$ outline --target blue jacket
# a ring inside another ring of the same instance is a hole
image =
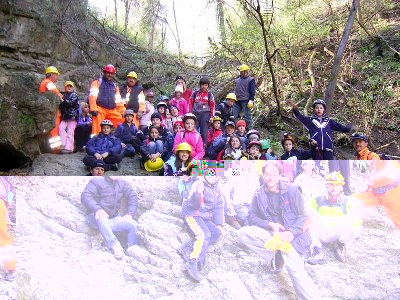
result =
[[[107,136],[102,133],[98,133],[100,134],[94,137],[89,140],[86,146],[86,151],[88,155],[92,155],[92,156],[96,153],[102,154],[106,152],[107,152],[111,155],[120,154],[122,150],[121,141],[112,134],[107,135]]]
[[[224,207],[224,198],[219,181],[211,185],[204,179],[204,202],[205,203],[201,204],[201,199],[200,195],[197,191],[197,187],[200,181],[198,180],[192,184],[190,190],[184,197],[182,207],[182,213],[183,217],[196,216],[202,217],[205,220],[210,220],[217,225],[223,225]]]
[[[333,144],[332,131],[350,132],[352,126],[344,126],[325,115],[320,119],[317,116],[313,115],[311,117],[302,115],[299,110],[293,108],[293,112],[296,117],[308,130],[310,134],[310,139],[316,140],[318,144],[318,148],[321,150],[333,150]]]
[[[109,81],[104,77],[98,80],[101,82],[99,88],[99,93],[97,97],[97,105],[107,109],[114,109],[116,106],[115,99],[117,86],[115,82],[111,81]]]
[[[143,143],[149,136],[149,130],[150,126],[147,126],[141,130],[137,131],[136,137],[139,139],[140,143]],[[163,142],[166,142],[167,137],[169,133],[168,129],[166,129],[164,125],[161,124],[161,128],[162,127],[160,135],[162,136],[163,140]]]
[[[291,157],[297,157],[297,160],[306,160],[311,158],[312,156],[311,150],[305,150],[293,148],[292,149],[290,152],[286,152],[282,155],[280,159],[282,160],[286,160]]]
[[[125,122],[118,126],[116,131],[115,132],[115,136],[121,140],[121,142],[126,143],[124,144],[131,143],[132,143],[132,138],[136,136],[138,130],[136,126],[133,124],[130,126]]]
[[[92,118],[89,116],[84,117],[82,114],[80,116],[79,114],[77,126],[82,126],[91,125],[92,121]]]
[[[267,230],[271,230],[269,223],[271,222],[278,223],[284,226],[286,230],[290,231],[294,236],[292,243],[293,246],[299,253],[304,254],[309,251],[311,243],[311,238],[308,229],[303,233],[303,227],[305,224],[308,217],[304,205],[304,200],[300,191],[297,186],[282,181],[279,183],[280,187],[280,192],[281,210],[274,210],[272,203],[272,199],[269,199],[265,184],[256,191],[252,201],[249,213],[249,225],[254,225]]]

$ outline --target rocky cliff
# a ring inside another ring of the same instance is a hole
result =
[[[201,299],[295,299],[292,286],[286,271],[279,274],[269,274],[269,263],[250,253],[238,242],[237,231],[227,225],[223,226],[226,233],[208,253],[205,269],[201,272],[204,278],[200,283],[194,283],[183,270],[183,261],[175,249],[190,238],[183,225],[180,215],[180,198],[177,192],[178,178],[136,177],[125,177],[138,193],[139,203],[138,215],[140,244],[123,261],[117,261],[106,249],[99,234],[85,226],[84,210],[80,202],[80,195],[90,178],[84,177],[19,177],[13,179],[18,199],[18,230],[17,235],[18,257],[18,299],[61,299]],[[348,259],[346,263],[337,263],[329,250],[327,265],[307,266],[308,271],[318,286],[323,299],[379,299],[392,300],[400,298],[400,250],[394,240],[393,225],[386,215],[378,210],[371,210],[365,218],[365,230],[360,239],[347,247]]]

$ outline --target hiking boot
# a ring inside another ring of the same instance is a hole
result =
[[[185,263],[185,267],[187,271],[191,278],[193,278],[195,281],[200,282],[202,279],[201,275],[200,275],[198,270],[197,267],[197,259],[191,259]]]
[[[4,278],[7,281],[14,281],[16,278],[16,272],[14,271],[7,271]]]
[[[325,261],[325,256],[323,251],[322,248],[316,247],[314,245],[311,256],[306,260],[307,263],[313,265],[319,264],[323,264]]]
[[[185,261],[189,261],[190,260],[190,256],[192,251],[192,243],[190,242],[188,242],[180,246],[177,250],[178,252],[182,257]]]
[[[71,154],[74,152],[72,150],[62,149],[61,152],[61,154]]]
[[[346,251],[346,249],[345,244],[341,243],[342,242],[338,242],[333,245],[333,252],[335,257],[338,261],[343,262],[345,261]]]
[[[113,248],[113,252],[114,256],[117,260],[121,260],[125,255],[124,251],[121,245],[119,244],[121,243],[116,243]]]
[[[226,216],[226,223],[233,227],[234,228],[238,230],[239,229],[242,227],[237,220],[235,216]]]
[[[118,171],[119,167],[117,163],[113,164],[110,164],[110,170],[114,171]]]
[[[282,254],[282,252],[278,250],[278,251],[275,252],[274,256],[271,261],[271,268],[272,272],[277,273],[282,271],[284,264],[284,260]]]

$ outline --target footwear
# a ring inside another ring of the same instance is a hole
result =
[[[198,270],[197,267],[197,259],[191,259],[185,263],[185,267],[188,273],[195,281],[200,282],[202,279],[201,275],[200,275]]]
[[[333,245],[333,252],[335,257],[338,261],[343,262],[345,261],[346,251],[346,249],[345,244],[341,243],[342,242],[338,242]]]
[[[14,281],[16,278],[16,272],[14,271],[6,271],[5,278],[3,278],[7,281]]]
[[[180,246],[177,250],[178,252],[182,257],[185,261],[189,261],[190,260],[190,256],[192,251],[192,242],[188,242]]]
[[[226,216],[226,223],[230,225],[231,226],[236,229],[240,229],[242,227],[237,220],[235,216]]]
[[[316,247],[314,245],[311,256],[306,260],[307,263],[312,265],[321,264],[325,263],[325,256],[323,251],[322,248]]]
[[[114,171],[118,171],[119,167],[117,163],[113,164],[110,164],[110,170]]]
[[[121,245],[119,244],[121,243],[116,243],[113,248],[114,257],[119,260],[121,260],[125,255],[124,251]]]
[[[71,154],[74,152],[72,150],[62,149],[61,152],[61,154]]]
[[[284,264],[284,260],[282,254],[282,252],[278,250],[278,251],[275,252],[274,256],[271,261],[271,268],[272,272],[276,272],[277,273],[282,271]]]

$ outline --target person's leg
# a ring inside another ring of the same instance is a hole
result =
[[[266,250],[264,246],[265,242],[271,237],[272,237],[272,233],[266,230],[256,226],[246,226],[239,229],[239,238],[240,242],[246,246],[251,250],[261,257],[269,261],[270,261],[274,255],[273,253]]]
[[[83,126],[77,126],[75,129],[74,138],[75,142],[76,150],[81,150],[85,144],[84,139],[85,131],[85,127]],[[90,136],[90,133],[89,134]]]
[[[239,223],[243,226],[248,226],[248,219],[249,207],[250,205],[246,203],[241,203],[243,204],[238,204],[234,206],[237,216]]]
[[[243,102],[241,101],[236,101],[233,106],[233,113],[235,122],[237,122],[239,116],[242,109],[241,106],[240,102]]]
[[[157,151],[156,143],[152,141],[148,143],[147,148],[150,154],[155,154]]]
[[[83,158],[83,162],[86,166],[91,167],[95,164],[96,158],[93,156],[88,156],[90,155],[86,156]]]
[[[65,148],[67,150],[73,151],[74,149],[74,134],[77,122],[75,120],[71,120],[67,122],[67,136]]]
[[[64,120],[60,122],[59,127],[59,131],[58,133],[60,137],[61,141],[61,145],[62,149],[65,148],[67,141],[67,134],[66,130],[67,126],[67,121],[64,121]]]
[[[209,220],[208,220],[204,222],[206,224],[208,229],[210,233],[209,245],[211,245],[215,243],[219,238],[221,235],[221,231],[219,227],[213,222]],[[206,248],[205,252],[207,250]]]
[[[109,155],[106,159],[105,157],[104,161],[106,165],[105,167],[106,171],[112,169],[112,165],[118,164],[122,161],[123,157],[121,154],[111,154],[113,155]]]
[[[15,251],[12,238],[8,231],[7,220],[7,209],[5,205],[3,200],[0,199],[0,247],[3,255],[2,256],[3,266],[6,271],[13,272],[16,270],[16,264]]]
[[[127,157],[134,157],[136,153],[135,149],[134,149],[133,145],[129,144],[126,144],[127,147],[124,150],[124,152],[122,156]]]
[[[241,101],[242,107],[243,112],[244,110],[244,118],[246,122],[247,126],[248,129],[252,129],[252,123],[251,108],[250,110],[247,106],[249,101]]]
[[[157,140],[155,143],[156,147],[156,152],[161,153],[165,152],[164,151],[164,146],[162,141],[161,140]]]
[[[207,140],[207,136],[209,120],[209,112],[201,112],[200,115],[199,125],[200,127],[200,132],[203,142],[204,146],[206,144]]]
[[[110,220],[110,227],[113,233],[114,232],[126,232],[127,234],[127,248],[137,244],[137,230],[138,224],[135,220],[131,219],[125,219],[122,217],[118,216]]]
[[[119,124],[122,124],[125,120],[122,116],[120,112],[115,108],[114,109],[108,110],[107,111],[106,116],[105,118],[110,120],[113,124],[114,128],[117,128]]]
[[[291,279],[298,299],[311,300],[321,299],[320,298],[317,287],[305,269],[303,260],[300,254],[293,248],[288,254],[283,254],[283,258],[289,275]]]
[[[95,215],[94,213],[87,216],[88,222],[92,228],[95,223],[97,227],[97,228],[102,236],[104,241],[105,241],[107,247],[112,251],[114,246],[118,243],[119,245],[119,242],[117,238],[113,232],[111,226],[111,220],[113,220],[107,217],[103,217],[99,219],[95,220]]]
[[[92,134],[98,135],[101,130],[101,128],[100,123],[105,119],[106,113],[106,109],[102,108],[103,107],[98,106],[98,115],[92,117]]]
[[[206,251],[209,245],[211,234],[204,220],[200,217],[186,217],[185,221],[189,228],[192,234],[195,238],[195,241],[193,245],[192,251],[190,255],[190,259],[194,259],[199,261],[203,261],[205,256]]]

